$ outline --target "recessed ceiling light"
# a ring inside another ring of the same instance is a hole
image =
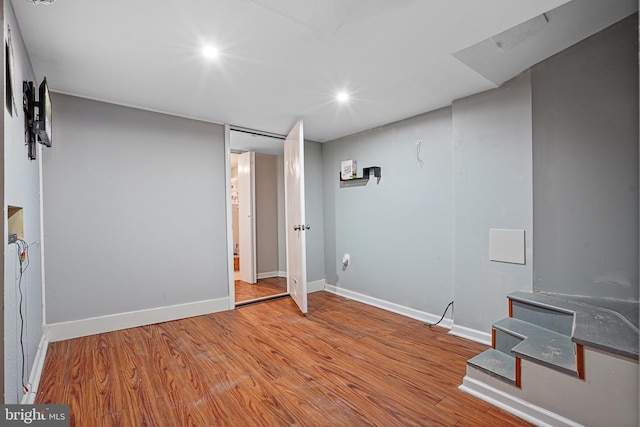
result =
[[[343,91],[344,92],[339,92],[336,97],[339,102],[343,103],[348,101],[349,99],[349,94]]]
[[[202,48],[202,53],[205,58],[212,59],[216,59],[219,55],[219,50],[215,47],[211,45],[207,45]]]

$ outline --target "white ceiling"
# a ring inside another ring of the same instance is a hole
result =
[[[304,119],[306,139],[323,142],[449,105],[452,100],[490,89],[547,56],[632,13],[637,7],[637,0],[573,0],[571,13],[546,15],[549,25],[526,25],[526,21],[541,23],[540,15],[564,4],[567,0],[330,0],[58,0],[48,6],[33,4],[27,0],[12,1],[38,81],[45,75],[53,91],[218,123],[225,123],[285,135],[298,119]],[[473,55],[473,47],[514,27],[518,31],[509,40],[524,47],[520,55],[510,55],[507,71],[493,73]],[[203,44],[215,44],[222,52],[217,61],[206,60],[200,53]],[[341,89],[351,94],[351,101],[340,105],[333,97]],[[550,38],[547,29],[577,27],[585,31],[558,31]],[[535,45],[535,55],[527,55],[527,45]],[[574,23],[572,27],[566,27],[560,18]],[[522,44],[523,30],[528,41]],[[523,62],[515,64],[511,56]],[[534,38],[541,33],[548,37]]]

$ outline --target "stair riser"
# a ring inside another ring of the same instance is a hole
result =
[[[494,330],[495,336],[495,349],[505,354],[512,355],[511,349],[518,344],[524,340],[521,338],[499,330]]]
[[[570,336],[572,335],[573,323],[573,315],[546,308],[536,306],[517,301],[510,300],[511,307],[510,312],[514,318],[528,322],[559,333]]]

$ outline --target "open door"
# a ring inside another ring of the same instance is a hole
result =
[[[290,132],[285,141],[284,148],[284,154],[285,206],[286,239],[287,245],[287,286],[290,294],[303,314],[307,313],[306,250],[306,232],[309,228],[305,221],[304,166],[304,151],[303,124],[300,120]]]
[[[240,280],[252,284],[256,283],[257,279],[256,265],[255,204],[255,152],[246,152],[238,155],[238,228],[240,271]]]

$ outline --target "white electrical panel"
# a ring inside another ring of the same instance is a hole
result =
[[[525,264],[525,230],[501,229],[489,229],[489,260],[494,261],[521,264]]]

